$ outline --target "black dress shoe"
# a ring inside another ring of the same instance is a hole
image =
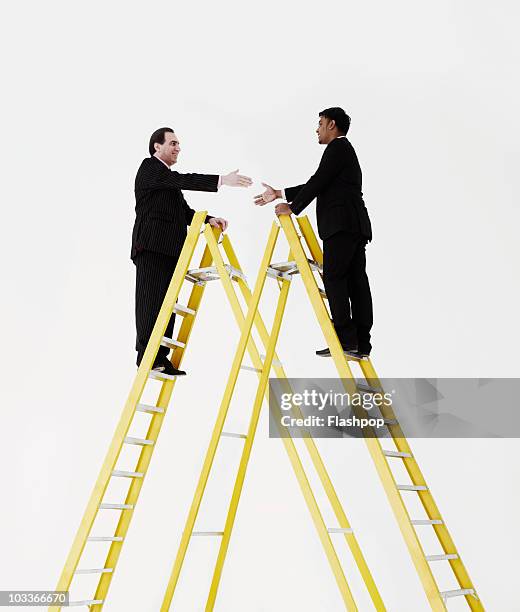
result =
[[[157,359],[154,363],[153,369],[159,371],[163,372],[165,374],[172,376],[181,376],[186,375],[186,372],[178,369],[174,367],[170,361],[166,357],[161,359]]]
[[[342,345],[343,352],[348,355],[352,357],[358,358],[359,357],[357,353],[357,347],[353,347],[344,345]],[[328,347],[321,350],[316,351],[316,355],[322,357],[330,357],[331,355],[330,349]]]

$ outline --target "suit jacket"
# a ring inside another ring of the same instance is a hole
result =
[[[214,192],[218,190],[218,175],[191,174],[181,174],[171,170],[155,156],[143,160],[135,178],[136,218],[132,234],[131,258],[134,259],[138,252],[146,250],[178,257],[183,246],[187,233],[187,227],[191,222],[195,212],[186,202],[181,189]],[[206,216],[206,223],[212,217]]]
[[[316,208],[318,231],[320,237],[323,241],[341,230],[361,236],[370,241],[372,237],[371,224],[362,196],[362,175],[359,163],[353,147],[346,137],[333,139],[326,147],[317,170],[305,185],[301,185],[285,189],[285,195],[291,209],[295,214],[299,214],[316,197],[318,202]]]

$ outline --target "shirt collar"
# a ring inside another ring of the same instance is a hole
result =
[[[167,165],[169,164],[167,164],[161,159],[157,156],[155,155],[151,156],[155,158],[159,161],[169,169],[170,169],[170,166]]]

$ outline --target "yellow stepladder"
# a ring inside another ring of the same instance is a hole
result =
[[[446,600],[456,597],[464,597],[470,609],[479,612],[485,609],[480,600],[416,460],[391,406],[383,403],[381,411],[396,449],[383,449],[379,439],[372,434],[365,435],[365,441],[382,483],[432,610],[446,610]],[[324,302],[325,293],[319,289],[291,218],[281,217],[281,223],[314,310],[331,351],[339,376],[343,379],[352,374],[337,338]],[[323,254],[308,218],[298,218],[299,227],[307,245],[313,261],[318,268],[323,267]],[[438,561],[448,561],[459,588],[444,591],[440,591],[429,564]],[[431,526],[445,554],[425,555],[415,527]],[[400,491],[416,492],[428,518],[411,519]],[[370,390],[380,392],[383,388],[370,359],[359,359],[359,365]],[[389,463],[396,460],[402,461],[411,480],[410,484],[397,484]]]
[[[259,301],[269,270],[269,265],[279,232],[279,225],[273,224],[255,287],[252,295],[244,282],[238,281],[248,308],[246,317],[240,312],[238,304],[234,311],[242,332],[204,462],[160,611],[167,612],[170,608],[191,538],[200,535],[221,537],[221,542],[205,610],[213,610],[249,460],[263,401],[266,394],[271,366],[279,378],[286,379],[284,370],[275,352],[276,345],[290,285],[289,278],[282,279],[273,327],[270,336],[258,312]],[[306,502],[345,605],[346,609],[353,611],[358,610],[330,536],[335,533],[344,535],[376,610],[381,612],[386,609],[352,529],[311,435],[304,435],[304,442],[340,526],[330,528],[326,526],[292,438],[288,435],[283,435],[282,440]],[[193,531],[218,446],[221,438],[226,436],[245,439],[226,521],[223,531]],[[247,434],[228,433],[223,430],[240,369],[252,369],[259,374],[259,382]],[[264,362],[256,347],[251,335],[253,325],[255,325],[266,351]],[[224,248],[232,265],[239,267],[235,255],[224,237]],[[253,363],[253,368],[242,365],[246,348]],[[216,252],[214,256],[217,268],[219,268],[219,256]],[[210,236],[207,242],[211,250],[212,246]],[[224,289],[230,283],[224,281]]]
[[[216,236],[221,232],[206,225],[203,238],[211,240],[212,251],[206,243],[198,268],[188,269],[194,255],[206,217],[206,211],[199,211],[194,216],[169,287],[113,437],[57,585],[56,591],[69,591],[73,578],[79,574],[100,574],[94,597],[69,602],[71,606],[83,606],[98,612],[102,609],[125,539],[153,453],[177,378],[151,369],[160,344],[174,348],[172,363],[176,368],[180,365],[195,321],[207,282],[221,278],[229,283],[226,293],[233,293],[236,299],[232,281],[243,280],[241,270],[225,263],[220,253]],[[101,542],[110,542],[103,568],[78,568],[87,543],[99,547]],[[114,534],[109,535],[90,535],[99,513],[104,510],[121,512]],[[126,478],[130,484],[123,504],[103,500],[112,478]],[[141,449],[136,465],[132,470],[118,468],[118,461],[124,445],[138,445]],[[163,381],[155,406],[139,403],[149,378]],[[128,435],[136,412],[150,414],[146,438],[140,438]],[[176,339],[165,338],[164,333],[172,312],[184,317]],[[186,307],[176,302],[184,282],[194,283]],[[219,270],[211,266],[214,252],[219,254]],[[53,606],[48,609],[54,612],[60,611],[62,606]],[[225,236],[227,246],[231,249],[229,238]]]

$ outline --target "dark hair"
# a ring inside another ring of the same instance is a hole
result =
[[[156,152],[154,147],[155,143],[164,144],[165,140],[165,134],[169,132],[174,133],[174,130],[168,127],[163,127],[154,131],[150,138],[149,145],[149,150],[150,156],[153,156]]]
[[[345,112],[342,108],[338,107],[331,107],[320,112],[318,116],[327,118],[330,120],[334,120],[337,127],[342,133],[347,134],[350,126],[351,120],[349,116]]]

